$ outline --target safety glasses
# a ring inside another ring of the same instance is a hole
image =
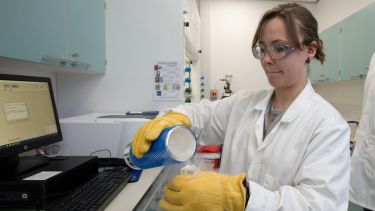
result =
[[[262,60],[265,56],[266,52],[273,60],[278,60],[283,58],[295,50],[295,48],[292,44],[288,43],[278,43],[268,46],[262,43],[258,43],[253,47],[252,51],[255,58]]]

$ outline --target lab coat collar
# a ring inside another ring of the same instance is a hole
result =
[[[304,108],[306,104],[315,92],[311,84],[310,80],[308,80],[307,85],[306,83],[305,87],[289,107],[285,113],[280,121],[288,123],[292,121]],[[273,88],[266,96],[265,98],[255,105],[255,110],[264,111],[265,111],[274,92]]]
[[[263,134],[264,120],[265,112],[271,98],[274,91],[272,88],[262,100],[255,105],[254,110],[261,112],[259,117],[256,122],[256,127],[255,132],[257,140],[258,146],[260,146],[258,150],[259,150],[265,147],[264,143],[263,142]]]
[[[308,80],[307,84],[306,84],[304,89],[302,91],[293,102],[289,107],[285,113],[280,121],[281,122],[289,123],[290,122],[301,112],[306,108],[306,104],[309,103],[310,99],[311,99],[315,92],[311,84],[310,80]]]
[[[306,104],[308,103],[312,96],[315,92],[312,87],[310,81],[308,81],[305,87],[289,107],[278,124],[283,123],[288,123],[292,121],[300,112],[302,112],[305,107]],[[256,131],[255,131],[259,148],[258,147],[258,151],[262,150],[263,149],[271,143],[272,138],[267,140],[263,141],[262,136],[263,138],[263,131],[264,123],[263,125],[265,112],[272,95],[274,91],[274,89],[268,93],[264,99],[259,102],[259,103],[255,105],[255,110],[262,111],[259,118],[256,123]],[[277,125],[273,130],[278,127]],[[268,135],[272,135],[272,132]]]
[[[258,103],[255,105],[254,109],[257,110],[261,111],[265,111],[273,94],[274,93],[274,89],[271,89],[267,95]]]

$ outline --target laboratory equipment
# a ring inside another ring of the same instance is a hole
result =
[[[217,171],[220,166],[221,155],[222,145],[201,145],[197,147],[196,153],[194,157],[194,162],[196,167],[201,171]]]
[[[146,122],[151,120],[144,118],[103,118],[103,116],[110,116],[121,115],[118,113],[93,113],[89,114],[60,119],[61,126],[64,136],[64,141],[59,143],[62,150],[62,155],[68,156],[75,155],[95,155],[102,158],[106,157],[123,158],[124,148],[131,142],[136,131]]]
[[[228,97],[232,95],[232,90],[230,89],[231,81],[233,77],[233,75],[225,75],[225,78],[224,79],[220,79],[220,81],[224,81],[225,82],[224,89],[224,93],[222,95],[222,99]]]
[[[211,89],[210,92],[210,101],[214,101],[218,99],[218,90],[216,89]]]
[[[205,86],[204,82],[205,80],[204,75],[201,75],[200,80],[200,100],[204,99],[205,95]]]
[[[185,91],[184,96],[185,94],[185,103],[191,103],[192,93],[191,75],[191,68],[190,66],[191,62],[187,60],[188,66],[185,67],[185,78],[184,83]]]
[[[355,145],[356,139],[355,141],[355,136],[357,129],[359,125],[359,123],[360,122],[351,120],[346,122],[348,123],[348,124],[350,128],[350,154],[352,155]]]

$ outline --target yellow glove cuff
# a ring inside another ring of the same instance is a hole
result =
[[[225,187],[223,188],[227,190],[225,192],[224,190],[225,197],[224,195],[224,200],[226,200],[225,204],[234,205],[228,210],[245,210],[246,204],[246,196],[247,192],[246,188],[243,184],[243,181],[246,180],[246,173],[241,173],[241,174],[234,176],[229,176],[227,177],[232,177],[231,179],[235,182],[231,183],[226,183]],[[237,200],[240,199],[242,200]]]

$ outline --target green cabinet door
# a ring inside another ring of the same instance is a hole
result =
[[[335,24],[320,34],[320,38],[323,42],[324,50],[326,57],[325,56],[325,61],[319,73],[317,81],[337,81],[339,77],[339,57],[340,53],[339,48],[340,42],[338,38],[339,37],[340,29],[340,24]]]
[[[308,71],[310,80],[313,84],[322,82],[327,80],[324,76],[323,71],[323,67],[319,60],[313,59],[312,59],[309,64]]]
[[[341,50],[340,48],[341,56],[341,71],[340,80],[344,80],[363,79],[363,74],[365,71],[365,34],[365,25],[366,9],[363,9],[350,16],[342,21],[341,38]]]
[[[68,60],[78,61],[70,64],[75,68],[80,69],[84,69],[88,68],[87,70],[101,73],[105,73],[105,38],[104,15],[104,0],[68,0]]]
[[[309,66],[309,78],[312,83],[318,83],[322,80],[321,78],[323,66],[321,64],[318,60],[313,59],[310,63]]]
[[[35,62],[42,62],[41,58],[47,55],[53,57],[66,57],[67,52],[66,45],[66,36],[65,17],[66,2],[61,0],[34,0],[30,1],[20,0],[0,0],[0,26],[1,30],[0,37],[0,56],[20,59]]]
[[[373,3],[366,8],[366,18],[365,43],[365,55],[364,59],[365,65],[365,74],[367,74],[368,69],[372,56],[375,51],[375,3]]]

